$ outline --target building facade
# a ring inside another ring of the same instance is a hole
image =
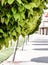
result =
[[[39,33],[42,35],[48,35],[48,9],[43,11],[45,12],[42,14],[42,18],[41,23],[39,27]]]

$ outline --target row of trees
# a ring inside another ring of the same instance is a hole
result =
[[[0,49],[4,46],[8,47],[9,43],[9,41],[13,39],[14,40],[16,41],[21,34],[24,38],[26,35],[33,34],[38,28],[40,23],[42,12],[43,14],[43,9],[47,8],[46,7],[45,4],[46,2],[47,4],[48,0],[0,0]]]
[[[39,20],[42,14],[44,7],[45,9],[45,4],[43,4],[47,1],[45,0],[0,0],[0,49],[5,45],[7,48],[9,44],[8,45],[9,40],[13,40],[11,39],[17,40],[20,35],[24,36],[23,37],[31,33],[31,34],[35,32],[37,30],[40,23],[40,20]]]

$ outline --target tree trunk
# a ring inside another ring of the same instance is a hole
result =
[[[24,40],[22,48],[22,52],[24,48],[25,39]]]
[[[18,38],[15,48],[14,55],[13,56],[13,60],[12,60],[14,63],[15,58],[18,45],[19,39],[20,38]]]
[[[28,43],[29,41],[29,34],[28,36]]]
[[[26,44],[27,46],[28,37],[26,37]]]

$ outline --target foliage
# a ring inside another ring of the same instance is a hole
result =
[[[34,32],[35,30],[38,27],[38,25],[40,22],[38,22],[38,21],[42,14],[43,10],[45,8],[45,4],[44,3],[46,2],[46,0],[0,0],[0,50],[5,45],[7,48],[9,44],[8,43],[9,40],[13,39],[16,40],[18,38],[19,35],[22,35],[23,36],[27,35],[27,34],[29,34],[30,32]],[[48,1],[48,0],[47,1]]]

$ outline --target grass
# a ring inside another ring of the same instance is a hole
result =
[[[12,46],[7,48],[4,48],[4,49],[0,51],[0,64],[2,62],[11,56],[14,50],[14,48],[15,44],[12,44]],[[18,47],[21,47],[23,43],[24,39],[25,38],[20,38],[18,45]]]
[[[13,52],[14,49],[12,48],[7,48],[0,51],[0,63],[7,59],[9,57],[10,57]]]

